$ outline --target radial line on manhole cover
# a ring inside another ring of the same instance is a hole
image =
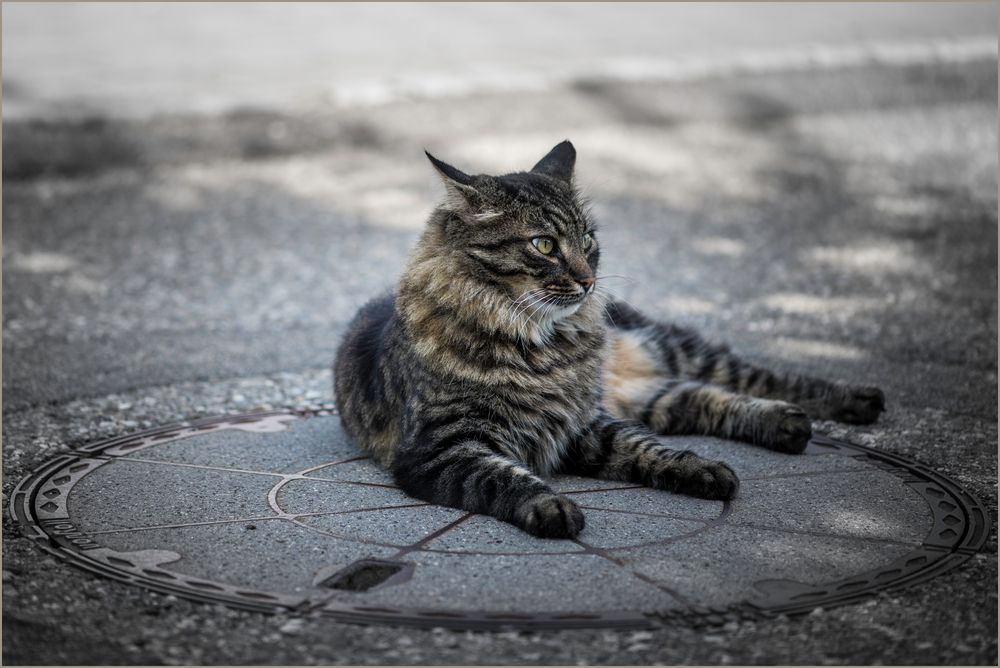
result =
[[[919,582],[956,567],[982,546],[988,534],[988,511],[958,483],[903,457],[817,435],[805,455],[794,457],[715,439],[688,438],[685,446],[746,471],[743,490],[731,506],[635,487],[560,477],[552,483],[584,508],[588,525],[577,541],[541,541],[496,520],[427,504],[405,496],[369,458],[356,450],[327,409],[214,418],[107,439],[45,463],[18,484],[11,497],[10,512],[25,534],[46,550],[91,572],[158,591],[260,611],[313,611],[342,621],[478,628],[639,627],[651,619],[698,623],[735,616],[795,614]],[[352,587],[333,589],[319,585],[339,572]],[[211,555],[235,567],[220,571]],[[771,516],[768,507],[790,509]]]

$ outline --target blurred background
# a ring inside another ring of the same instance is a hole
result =
[[[891,410],[875,427],[851,429],[849,437],[929,462],[996,504],[997,16],[996,3],[404,3],[85,3],[4,3],[3,20],[3,307],[4,491],[53,452],[96,438],[202,415],[332,400],[329,368],[339,335],[359,304],[392,286],[441,189],[422,152],[425,148],[466,171],[496,173],[525,169],[566,137],[578,150],[578,183],[593,201],[602,243],[609,288],[653,316],[692,325],[759,362],[884,387]],[[888,618],[902,629],[897,655],[854,655],[848,662],[972,663],[995,660],[995,621],[963,602],[952,621],[919,617],[929,604],[905,600]],[[274,654],[219,654],[209,628],[146,656],[127,649],[138,600],[117,599],[120,617],[91,629],[105,648],[93,660],[273,663]],[[25,584],[4,598],[4,613],[72,595],[66,568],[44,571],[5,520],[5,564],[16,563]],[[823,638],[788,644],[751,635],[723,642],[737,662],[820,662]],[[71,626],[72,604],[39,618],[11,653],[23,663],[59,662],[53,629]],[[967,651],[942,641],[942,654],[910,657],[917,640],[952,633],[966,638]],[[284,659],[296,664],[333,660],[307,648]],[[688,660],[717,663],[712,647],[694,644]],[[926,589],[933,600],[970,601],[972,595]],[[674,662],[681,638],[647,660]],[[842,637],[868,637],[845,616]],[[960,432],[945,452],[937,447],[943,430]],[[240,618],[228,632],[264,622]],[[188,633],[154,625],[153,634]]]
[[[795,351],[822,359],[864,360],[858,346],[880,345],[882,327],[873,316],[906,299],[908,319],[925,318],[911,278],[945,293],[963,267],[929,269],[923,244],[944,234],[932,213],[952,209],[944,179],[978,195],[954,195],[962,209],[994,199],[995,6],[987,3],[792,4],[522,3],[228,4],[12,3],[3,7],[5,345],[12,354],[3,374],[9,405],[186,379],[205,380],[326,365],[340,327],[360,302],[391,285],[440,187],[422,155],[425,147],[468,171],[501,172],[526,168],[564,137],[577,144],[580,180],[604,222],[607,271],[632,277],[613,288],[642,306],[727,334],[732,318],[763,353]],[[902,326],[891,351],[933,349],[924,327]],[[994,342],[962,332],[951,358],[990,350]],[[980,253],[987,252],[976,232],[956,230]],[[949,325],[934,317],[934,334]]]
[[[131,117],[168,112],[223,112],[246,106],[282,110],[382,102],[409,95],[436,96],[500,91],[525,92],[603,75],[628,80],[695,76],[734,66],[779,66],[826,55],[834,62],[857,57],[858,48],[980,37],[989,43],[995,33],[996,11],[992,4],[932,3],[738,3],[497,3],[249,3],[234,7],[227,3],[144,3],[140,6],[115,3],[11,3],[4,8],[5,117],[97,113]]]

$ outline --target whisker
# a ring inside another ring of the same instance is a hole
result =
[[[538,293],[544,292],[542,288],[535,288],[522,293],[516,300],[512,300],[512,305],[511,310],[508,314],[509,324],[512,326],[518,326],[516,319],[537,297]]]
[[[606,317],[609,321],[613,321],[613,317],[609,310],[607,304],[602,302],[601,307]]]
[[[525,326],[530,319],[530,314],[536,307],[539,298],[533,296],[528,300],[527,300],[521,308],[514,314],[517,319],[516,326]]]
[[[544,307],[545,301],[543,298],[533,298],[531,302],[521,313],[522,318],[518,323],[519,332],[522,336],[529,337],[529,325],[534,324],[537,328],[537,324],[534,321],[535,316],[539,309]]]
[[[633,284],[637,284],[640,282],[633,278],[623,275],[611,274],[601,275],[595,276],[595,280],[603,280],[613,278],[621,279]]]
[[[610,298],[614,300],[623,302],[634,309],[639,310],[637,307],[628,300],[618,294],[611,289],[605,286],[595,286],[595,293],[598,291],[602,291],[607,294]]]
[[[535,289],[530,292],[527,298],[520,308],[516,311],[515,315],[525,321],[529,319],[534,307],[544,296],[544,291],[541,289]]]
[[[529,322],[533,322],[539,310],[547,301],[547,296],[538,297],[534,296],[519,313],[521,320],[516,324],[520,327],[527,327]]]
[[[542,327],[546,334],[551,333],[552,323],[547,320],[548,314],[558,306],[555,302],[550,301],[543,304],[542,311],[539,318],[539,326]]]
[[[544,308],[548,305],[552,304],[553,302],[550,295],[546,295],[539,299],[535,302],[533,306],[532,311],[529,316],[529,318],[533,318],[536,314],[539,307]]]

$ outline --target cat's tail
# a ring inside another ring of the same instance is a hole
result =
[[[605,319],[608,325],[623,330],[629,330],[656,325],[657,323],[626,303],[619,301],[612,301],[606,304],[605,313],[606,311]]]

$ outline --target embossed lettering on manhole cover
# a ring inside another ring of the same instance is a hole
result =
[[[953,482],[911,461],[818,436],[803,456],[789,456],[741,444],[706,438],[683,438],[683,446],[730,463],[741,475],[741,493],[732,503],[701,500],[631,485],[571,477],[557,477],[554,487],[572,497],[585,511],[588,524],[577,540],[539,540],[491,518],[424,503],[407,496],[347,439],[329,409],[232,416],[153,430],[97,443],[50,461],[17,486],[10,507],[24,531],[47,550],[95,573],[186,597],[264,611],[318,612],[346,621],[480,628],[637,627],[658,620],[715,622],[734,617],[798,612],[853,601],[877,591],[923,580],[964,561],[986,540],[986,510]]]

